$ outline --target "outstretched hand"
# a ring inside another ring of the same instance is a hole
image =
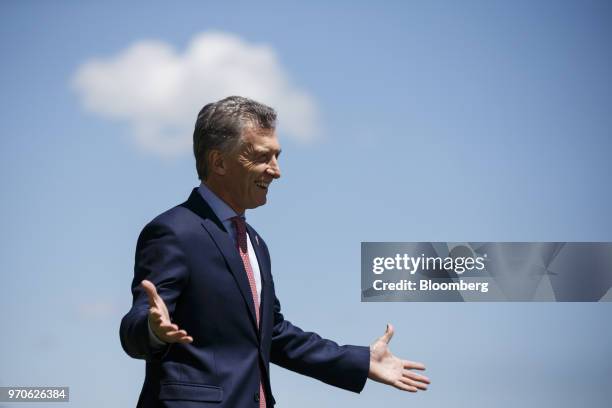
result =
[[[425,370],[425,366],[421,363],[403,360],[393,355],[389,349],[388,345],[394,333],[394,327],[388,323],[386,331],[383,335],[370,345],[370,368],[368,377],[372,380],[393,386],[401,390],[412,392],[416,392],[419,390],[426,390],[430,380],[426,377],[411,371],[412,369]]]
[[[181,330],[176,324],[171,323],[170,316],[164,301],[158,293],[154,284],[148,280],[144,280],[140,283],[148,296],[149,308],[149,312],[148,316],[149,324],[152,330],[157,337],[164,342],[169,343],[191,343],[193,339],[185,330]]]

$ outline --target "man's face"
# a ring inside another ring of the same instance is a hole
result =
[[[274,129],[264,129],[253,126],[247,126],[242,133],[242,143],[227,156],[227,170],[224,180],[226,194],[225,198],[233,209],[240,213],[247,209],[255,208],[266,203],[266,197],[270,183],[281,176],[278,159],[281,149]]]

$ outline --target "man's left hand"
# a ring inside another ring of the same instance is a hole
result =
[[[401,390],[412,392],[416,392],[419,390],[426,390],[430,380],[426,377],[410,370],[425,370],[425,366],[421,363],[401,359],[393,355],[390,350],[388,345],[394,333],[394,327],[388,323],[386,331],[383,335],[370,345],[370,367],[368,377],[372,380],[393,386]]]

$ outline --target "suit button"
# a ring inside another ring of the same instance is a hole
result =
[[[256,392],[254,395],[254,400],[255,402],[259,402],[260,400],[259,392]]]

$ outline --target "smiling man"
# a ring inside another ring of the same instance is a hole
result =
[[[209,406],[239,408],[271,408],[275,403],[270,383],[269,362],[347,390],[360,392],[368,378],[411,392],[426,390],[429,379],[411,370],[425,370],[422,364],[400,359],[390,352],[388,345],[394,329],[388,325],[385,334],[368,347],[347,345],[341,346],[312,332],[305,332],[285,319],[275,292],[269,251],[263,239],[245,220],[245,211],[265,204],[271,183],[281,176],[278,160],[281,150],[275,131],[276,113],[272,108],[246,98],[233,96],[205,106],[199,113],[194,132],[194,150],[197,172],[202,184],[193,190],[187,201],[161,214],[145,226],[138,239],[132,285],[133,306],[121,321],[120,337],[123,348],[130,357],[146,360],[146,375],[137,407],[162,407],[185,408]]]

